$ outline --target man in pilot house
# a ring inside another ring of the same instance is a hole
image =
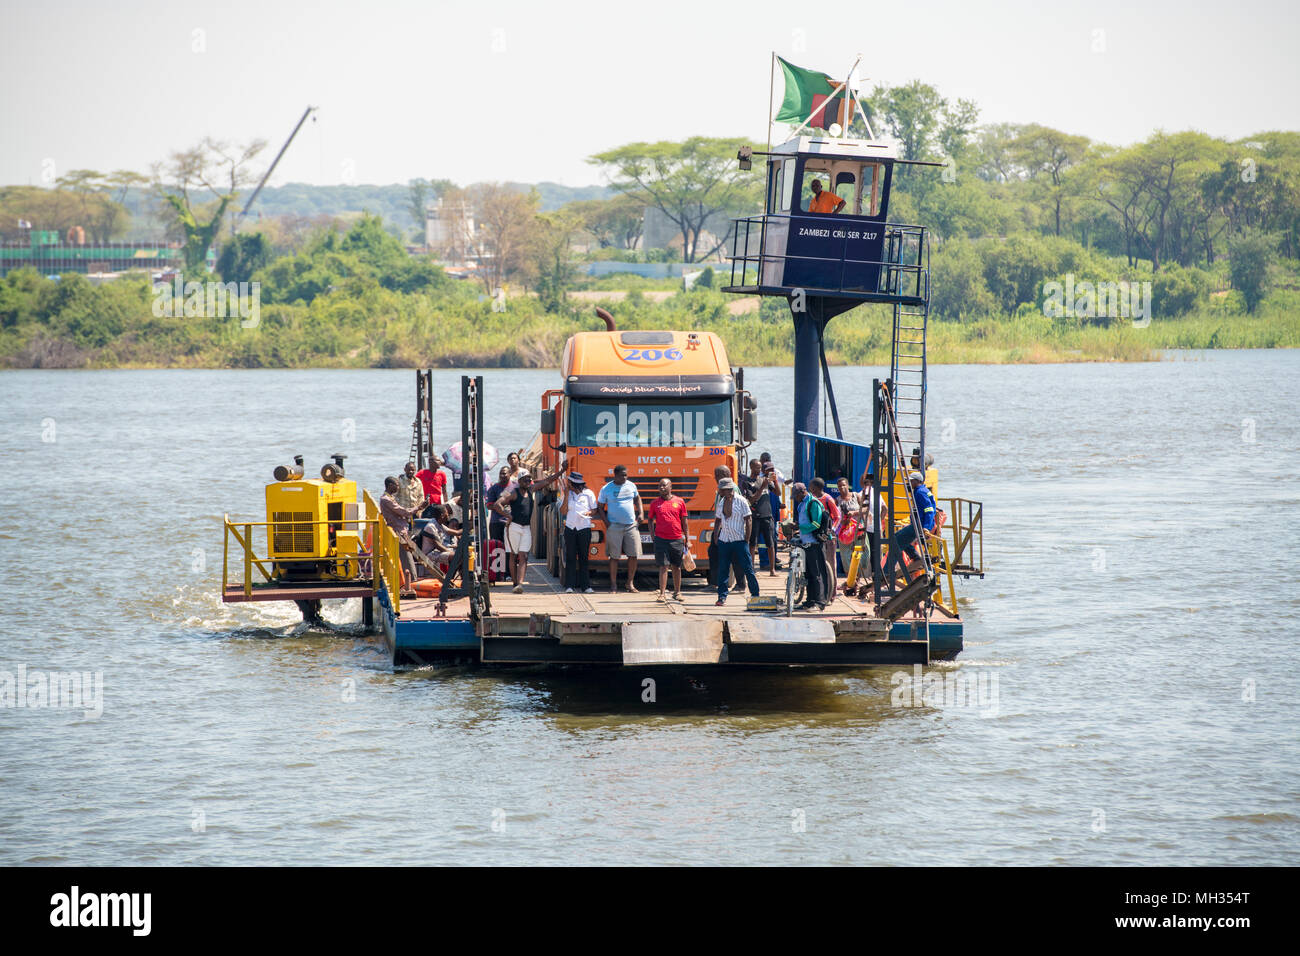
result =
[[[809,205],[809,211],[818,214],[834,214],[840,212],[846,204],[846,200],[824,189],[821,180],[814,180],[811,185],[813,196]]]

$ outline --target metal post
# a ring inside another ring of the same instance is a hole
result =
[[[477,557],[474,570],[477,581],[476,600],[480,614],[490,613],[490,596],[486,585],[488,573],[487,562],[488,519],[486,512],[486,504],[481,483],[478,483],[475,498],[477,514],[477,535],[476,539]],[[475,379],[475,440],[478,447],[481,467],[481,449],[483,441],[483,377],[478,375]]]
[[[820,369],[819,356],[820,334],[819,323],[810,312],[792,312],[795,329],[794,382],[793,422],[795,445],[794,480],[806,483],[813,475],[804,473],[798,433],[820,434]]]
[[[887,479],[886,492],[889,496],[889,518],[888,522],[889,546],[892,554],[898,548],[893,533],[895,521],[893,494],[896,480],[895,465],[896,451],[893,441],[894,429],[890,428],[887,417],[882,417],[882,424],[885,430],[884,447],[887,466],[885,470]],[[894,576],[883,582],[889,597],[893,597],[896,590],[895,586],[897,571],[901,563],[901,557],[894,564]],[[892,404],[894,383],[892,379],[887,379],[885,383],[885,393]],[[877,410],[878,412],[881,392],[877,391]],[[878,589],[877,598],[881,596]]]
[[[875,513],[870,519],[878,526],[874,542],[869,542],[871,575],[877,603],[880,603],[880,590],[883,582],[880,567],[880,548],[885,530],[884,524],[879,520],[882,489],[881,482],[883,470],[880,458],[881,438],[881,422],[880,407],[881,383],[879,379],[873,379],[872,426],[872,439],[870,463],[874,465],[870,479],[876,489]]]
[[[424,407],[425,403],[424,388],[424,375],[423,370],[417,368],[417,407],[415,420],[416,450],[416,464],[417,470],[422,470],[426,467],[425,454],[422,431]]]
[[[427,369],[423,371],[425,376],[424,383],[424,409],[426,428],[425,439],[427,443],[426,467],[432,468],[432,463],[435,453],[433,430],[432,369]]]
[[[767,129],[767,151],[771,152],[771,144],[773,120],[774,90],[774,80],[776,55],[773,50],[770,55],[769,98],[768,120]]]
[[[250,598],[252,593],[251,586],[252,581],[251,538],[251,524],[246,523],[244,526],[244,593],[246,599]]]
[[[824,334],[818,336],[819,360],[834,426],[836,438],[842,440],[843,434],[836,404],[824,346]]]

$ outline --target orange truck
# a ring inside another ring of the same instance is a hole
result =
[[[699,572],[706,569],[716,494],[715,467],[725,464],[736,478],[744,449],[756,439],[756,402],[743,388],[743,369],[731,369],[722,340],[712,332],[617,330],[609,314],[599,309],[607,330],[577,333],[568,339],[561,358],[562,387],[548,390],[541,397],[541,426],[530,455],[549,474],[567,460],[570,471],[581,473],[597,495],[619,464],[625,465],[647,508],[658,494],[659,481],[666,476],[688,507],[690,548]],[[558,502],[563,486],[550,490],[535,514],[534,555],[546,558],[549,572],[563,576],[563,534]],[[593,560],[605,558],[604,526],[596,521],[591,548]],[[641,524],[643,567],[652,567],[651,528]]]

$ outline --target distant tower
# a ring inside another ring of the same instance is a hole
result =
[[[463,263],[471,258],[472,242],[475,231],[475,223],[472,212],[463,201],[445,203],[441,197],[426,207],[425,234],[425,243],[430,250],[452,263]]]

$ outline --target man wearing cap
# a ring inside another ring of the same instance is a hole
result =
[[[925,456],[925,466],[924,470],[925,484],[933,497],[937,498],[937,469],[934,465],[934,455],[928,452]],[[913,471],[921,471],[920,448],[914,445],[910,462]]]
[[[816,536],[828,517],[821,503],[801,481],[792,485],[792,494],[798,536],[797,545],[804,553],[807,582],[805,603],[801,606],[804,610],[825,609],[827,602],[827,584],[828,570],[826,566],[824,542]]]
[[[592,518],[598,507],[595,494],[586,485],[583,474],[571,472],[568,477],[568,487],[561,503],[561,512],[564,522],[564,541],[566,594],[577,589],[589,594],[594,592],[590,585],[589,564],[592,532]]]
[[[886,580],[891,580],[894,566],[899,560],[900,553],[905,552],[915,561],[919,561],[921,557],[916,548],[916,543],[922,531],[929,532],[933,530],[935,524],[936,510],[934,498],[925,484],[925,477],[920,471],[914,471],[909,474],[909,480],[915,505],[916,515],[920,522],[920,530],[914,521],[894,534],[894,545],[890,547],[884,570]]]
[[[648,514],[652,529],[655,559],[659,572],[659,588],[657,600],[664,602],[668,573],[671,566],[674,581],[672,595],[674,600],[680,600],[681,572],[686,548],[689,547],[687,509],[684,500],[673,494],[671,480],[663,477],[659,483],[659,496],[649,505]]]
[[[750,539],[751,563],[755,568],[759,567],[758,548],[761,539],[766,544],[769,562],[769,576],[776,576],[776,528],[770,492],[773,469],[770,463],[765,467],[760,459],[750,459],[750,476],[741,478],[741,490],[753,513]]]
[[[567,458],[559,469],[552,475],[534,482],[531,473],[524,471],[519,474],[517,487],[499,497],[494,507],[499,513],[509,517],[505,528],[504,541],[508,553],[515,593],[522,593],[527,567],[528,556],[532,546],[531,524],[535,501],[534,496],[535,492],[556,482],[568,467]]]
[[[743,583],[748,586],[751,596],[758,597],[760,593],[758,582],[753,570],[749,552],[752,512],[744,497],[736,494],[737,485],[731,478],[723,478],[718,484],[720,499],[715,509],[715,523],[712,537],[717,543],[717,554],[719,565],[716,576],[718,595],[716,606],[724,606],[728,594],[730,573],[734,569],[739,587]]]
[[[708,566],[707,571],[707,579],[710,585],[717,585],[717,570],[720,565],[720,561],[718,553],[716,534],[712,534],[707,549]],[[715,512],[722,499],[720,487],[721,482],[731,477],[730,468],[726,465],[719,465],[714,468],[713,475],[715,482],[719,489],[715,494],[714,508]]]

